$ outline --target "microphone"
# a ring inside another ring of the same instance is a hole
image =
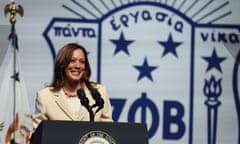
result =
[[[96,103],[91,107],[95,107],[98,106],[98,108],[95,113],[96,113],[104,107],[104,101],[101,96],[99,92],[97,92],[99,91],[95,89],[91,91],[92,96]]]
[[[94,121],[94,114],[90,105],[89,106],[89,101],[85,94],[84,90],[83,89],[79,89],[77,92],[77,94],[79,98],[82,105],[88,110],[90,117],[90,121]]]
[[[86,96],[83,89],[79,89],[77,92],[77,94],[79,98],[82,105],[86,107],[87,110],[91,109],[90,108],[89,101]]]

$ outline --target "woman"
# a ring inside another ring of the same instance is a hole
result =
[[[92,111],[93,111],[94,117],[93,121],[112,121],[112,111],[110,102],[105,89],[102,85],[90,81],[89,79],[91,75],[91,70],[86,50],[80,45],[73,43],[69,43],[64,46],[58,53],[56,57],[55,63],[53,80],[51,84],[47,87],[37,92],[36,105],[34,120],[34,127],[35,129],[42,120],[59,120],[82,121],[90,121],[89,109],[81,104],[79,97],[78,91],[81,89],[84,96],[86,96],[87,100]],[[99,93],[103,101],[102,100],[103,107],[97,112],[98,107],[91,108],[96,102],[96,101],[91,93],[96,90]]]

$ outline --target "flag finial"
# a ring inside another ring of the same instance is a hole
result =
[[[22,18],[24,14],[24,10],[22,6],[20,5],[15,5],[17,4],[13,1],[15,0],[9,0],[11,1],[7,4],[6,5],[4,11],[4,12],[6,16],[9,12],[10,14],[10,21],[13,25],[16,21],[16,16],[17,12]]]

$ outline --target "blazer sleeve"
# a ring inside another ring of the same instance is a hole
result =
[[[113,121],[112,118],[112,108],[109,97],[108,96],[106,88],[102,85],[99,85],[98,88],[99,92],[101,95],[104,101],[104,106],[102,110],[101,111],[100,121],[109,121],[109,122]]]
[[[46,88],[45,90],[41,90],[37,92],[37,95],[35,101],[35,112],[34,116],[33,123],[34,128],[38,128],[37,127],[40,123],[42,120],[46,120],[48,119],[46,115],[45,114],[46,109],[43,103],[43,98],[42,100],[43,95],[43,91],[46,91]]]

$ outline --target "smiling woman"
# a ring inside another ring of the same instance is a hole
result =
[[[63,87],[66,91],[71,92],[75,92],[76,95],[76,93],[75,89],[79,89],[85,83],[92,90],[92,86],[89,81],[89,77],[91,76],[91,70],[85,49],[81,46],[76,44],[71,43],[64,46],[59,52],[57,56],[55,61],[55,65],[53,81],[51,85],[54,88],[53,91],[57,91]]]
[[[47,87],[37,92],[34,120],[34,128],[36,128],[42,120],[59,120],[82,121],[112,121],[112,111],[110,101],[107,95],[106,90],[101,84],[95,82],[89,81],[91,74],[91,70],[89,62],[86,51],[84,47],[75,43],[69,43],[64,46],[58,53],[55,61],[54,74],[52,83]],[[102,105],[98,105],[98,101],[99,99],[103,100]],[[96,90],[97,92],[98,99],[96,99]],[[84,97],[84,102],[81,101]]]

